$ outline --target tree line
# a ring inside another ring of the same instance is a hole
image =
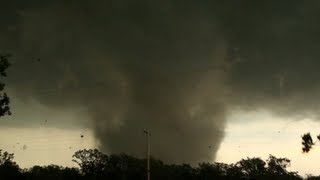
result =
[[[107,180],[141,180],[146,179],[146,159],[137,158],[126,154],[114,154],[108,155],[104,154],[97,149],[83,149],[75,152],[73,156],[73,160],[79,167],[65,167],[56,165],[40,166],[37,165],[30,168],[21,169],[14,159],[14,154],[0,150],[0,179],[35,180],[41,180],[45,179],[50,180],[92,180],[90,179],[98,180],[102,179]],[[234,164],[217,163],[219,162],[210,163],[206,162],[200,163],[196,166],[192,166],[188,164],[167,164],[156,158],[151,158],[150,162],[151,176],[151,180],[194,180],[229,179],[302,179],[297,172],[293,172],[286,170],[290,165],[290,160],[286,158],[278,158],[270,154],[267,160],[263,160],[257,157],[242,159]],[[320,179],[320,176],[313,176],[309,175],[307,179]]]

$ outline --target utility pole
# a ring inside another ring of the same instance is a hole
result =
[[[150,142],[149,138],[151,135],[149,130],[148,127],[145,131],[144,129],[144,133],[147,135],[147,180],[150,180],[150,144],[149,140]]]

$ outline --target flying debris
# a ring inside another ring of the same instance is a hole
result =
[[[304,134],[302,137],[302,143],[303,147],[302,150],[304,153],[308,153],[312,147],[312,145],[314,145],[312,138],[310,134],[311,133],[306,133],[308,134]]]
[[[320,133],[317,137],[317,138],[320,142]]]
[[[210,148],[211,150],[211,146],[207,146]]]
[[[25,150],[27,149],[27,146],[25,145],[23,145],[22,149]]]
[[[84,136],[85,135],[81,134],[80,137],[83,138]]]

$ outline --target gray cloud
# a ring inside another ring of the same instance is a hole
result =
[[[51,2],[35,1],[29,4],[8,4],[8,10],[1,12],[12,18],[1,25],[4,29],[1,36],[0,48],[15,53],[14,64],[9,73],[9,86],[20,99],[35,99],[48,107],[60,110],[67,108],[82,108],[89,113],[91,126],[101,144],[101,148],[108,152],[125,152],[140,156],[144,154],[145,138],[142,129],[148,127],[152,130],[152,151],[155,156],[171,162],[195,162],[208,160],[214,157],[222,139],[228,111],[236,107],[248,110],[263,108],[283,116],[302,115],[316,116],[318,108],[317,98],[319,85],[316,81],[318,73],[318,42],[316,34],[320,28],[316,24],[318,12],[313,8],[316,4],[295,1],[285,2],[226,1],[222,2],[200,2],[184,1],[180,3],[167,1],[149,2],[139,1]]]

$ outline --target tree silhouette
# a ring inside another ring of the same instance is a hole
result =
[[[81,176],[78,169],[74,168],[70,168],[66,167],[66,168],[60,166],[54,165],[50,165],[48,166],[35,166],[31,168],[24,173],[24,178],[28,180],[44,180],[42,179],[51,180],[75,180],[80,179]]]
[[[86,176],[98,176],[102,175],[105,171],[106,166],[107,168],[108,156],[100,152],[100,151],[96,149],[92,149],[86,150],[88,149],[84,149],[76,152],[75,153],[72,157],[74,158],[73,161],[77,163],[79,166],[81,170],[81,173]]]
[[[98,180],[102,179],[115,180],[135,180],[146,179],[146,168],[145,159],[141,159],[125,154],[116,154],[106,155],[95,149],[83,149],[74,153],[73,157],[73,161],[79,165],[80,169],[59,166],[55,165],[41,166],[37,166],[27,169],[21,170],[17,164],[13,160],[15,155],[0,150],[0,179],[29,180],[40,180],[44,179],[53,180]],[[290,160],[286,158],[278,158],[269,154],[269,158],[265,161],[258,157],[243,159],[234,164],[214,163],[204,162],[195,167],[188,164],[166,164],[159,160],[152,157],[150,162],[151,170],[151,178],[154,180],[199,180],[222,179],[303,179],[295,172],[290,172],[286,170],[290,165]],[[312,179],[317,179],[319,176],[308,176]]]
[[[266,160],[267,164],[267,177],[272,178],[278,178],[289,179],[293,179],[299,175],[297,175],[298,173],[296,172],[291,172],[287,171],[287,169],[290,165],[290,160],[286,158],[276,158],[275,156],[271,155],[268,156],[270,157]]]
[[[307,176],[307,180],[320,180],[320,176],[315,176],[311,174],[308,174]]]
[[[236,163],[236,165],[241,171],[246,178],[260,179],[264,176],[266,175],[266,167],[265,169],[266,163],[260,158],[253,157],[255,158],[251,158],[243,159]]]
[[[7,151],[3,152],[4,151],[0,149],[0,179],[15,179],[20,177],[21,175],[19,166],[13,161],[14,157],[14,154],[8,153]]]
[[[10,64],[8,60],[8,58],[11,56],[7,54],[5,55],[0,55],[0,117],[6,115],[11,115],[10,109],[9,106],[9,102],[10,102],[9,98],[5,92],[3,92],[5,85],[5,84],[3,81],[4,77],[8,76],[7,75],[6,70],[7,72],[7,68],[11,65]]]
[[[284,175],[288,173],[289,172],[285,169],[290,166],[290,160],[286,158],[276,158],[275,156],[271,155],[269,155],[269,158],[267,160],[268,169],[267,170],[268,174],[275,175]]]
[[[125,154],[112,154],[114,155],[110,155],[107,163],[106,174],[109,178],[114,179],[127,179],[134,180],[145,179],[145,161]]]
[[[199,178],[197,179],[215,179],[220,178],[227,177],[227,176],[229,165],[222,163],[212,163],[214,164],[206,163],[200,163],[198,169]]]

